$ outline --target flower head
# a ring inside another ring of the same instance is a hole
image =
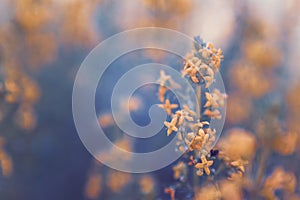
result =
[[[204,133],[203,129],[200,129],[198,133],[199,134],[195,136],[190,144],[190,149],[193,150],[200,150],[204,145],[207,142],[209,135]]]
[[[161,86],[165,86],[166,82],[170,80],[171,78],[171,76],[167,75],[166,75],[164,70],[161,70],[160,73],[160,77],[157,81],[160,85]]]
[[[232,166],[233,166],[237,168],[243,172],[245,172],[245,167],[243,166],[248,164],[248,161],[240,159],[239,160],[233,161],[229,164]]]
[[[198,170],[202,171],[204,170],[207,175],[210,175],[210,171],[209,167],[213,165],[213,161],[212,160],[208,161],[207,160],[205,156],[202,156],[201,159],[201,163],[197,163],[195,166]]]
[[[213,93],[210,93],[206,92],[205,94],[207,101],[205,105],[203,106],[205,107],[209,107],[218,108],[224,106],[225,102],[225,100],[227,97],[227,95],[226,94],[222,94],[218,89],[214,89]]]
[[[176,127],[177,123],[177,119],[178,120],[175,116],[171,121],[172,122],[169,122],[165,121],[164,124],[168,129],[167,132],[168,137],[173,131],[176,132],[178,131],[178,128]]]
[[[210,116],[208,117],[215,119],[213,118],[217,119],[221,119],[222,117],[220,111],[218,110],[217,109],[212,111],[212,110],[207,109],[204,111],[204,115]]]
[[[176,104],[171,104],[169,100],[170,99],[166,99],[165,104],[159,104],[158,107],[162,108],[166,111],[168,115],[171,115],[172,111],[172,109],[174,109],[178,107],[178,105]]]

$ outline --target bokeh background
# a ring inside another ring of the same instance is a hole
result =
[[[156,26],[174,29],[193,37],[197,35],[223,49],[225,59],[221,67],[221,71],[228,96],[226,123],[221,138],[234,132],[240,132],[254,136],[257,146],[255,153],[265,156],[253,158],[250,176],[260,177],[257,181],[262,184],[277,166],[294,174],[296,185],[289,198],[282,193],[276,193],[280,199],[298,198],[300,173],[299,169],[300,83],[299,55],[300,51],[300,21],[299,16],[300,2],[296,0],[241,1],[237,0],[222,1],[212,0],[122,0],[0,0],[0,173],[0,199],[6,200],[71,199],[170,199],[169,195],[164,193],[164,188],[174,183],[172,165],[159,171],[147,174],[126,174],[108,168],[93,159],[81,142],[76,132],[72,116],[72,86],[77,71],[82,61],[97,44],[114,34],[132,28],[151,26]],[[130,53],[111,65],[97,91],[96,104],[100,124],[105,128],[108,136],[124,149],[140,151],[163,145],[166,140],[165,134],[161,134],[151,143],[138,145],[127,140],[115,125],[111,115],[109,101],[105,97],[109,96],[116,80],[133,65],[155,61],[180,69],[183,61],[163,52],[152,50]],[[133,118],[140,126],[149,123],[148,109],[153,103],[158,103],[155,85],[139,89],[129,103]],[[187,191],[181,191],[176,198],[181,199],[201,199]],[[244,198],[250,199],[250,195],[244,192]]]

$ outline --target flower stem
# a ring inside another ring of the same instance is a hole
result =
[[[197,85],[196,88],[196,95],[197,99],[196,106],[196,119],[199,123],[200,122],[201,112],[201,85]],[[196,175],[196,169],[194,169],[194,173],[193,178],[194,187],[196,187],[198,184],[198,175]],[[196,157],[197,157],[196,152],[195,150],[194,155]]]
[[[258,167],[255,183],[255,187],[253,192],[253,196],[256,198],[257,198],[260,188],[261,187],[264,174],[266,166],[266,163],[269,156],[270,151],[268,150],[270,149],[264,149],[261,155],[259,163],[260,163],[259,168]]]
[[[197,85],[196,89],[197,103],[196,107],[197,121],[201,122],[200,121],[201,113],[201,85]]]

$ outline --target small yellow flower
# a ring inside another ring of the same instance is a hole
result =
[[[198,130],[200,127],[200,129],[204,127],[204,125],[209,125],[209,122],[205,121],[201,122],[198,122],[194,124],[191,124],[190,127],[192,130],[196,130],[194,129]]]
[[[194,83],[198,83],[199,81],[197,77],[198,71],[196,68],[191,68],[187,70],[186,71],[186,72],[190,77]]]
[[[209,137],[205,145],[207,148],[211,148],[212,145],[215,140],[216,129],[213,129],[213,130],[209,128],[207,129],[205,129],[206,135],[209,135]]]
[[[190,133],[187,133],[186,137],[184,139],[185,143],[190,147],[190,150],[192,150],[191,147],[191,145],[193,141],[195,138],[195,134],[192,132],[188,132]]]
[[[214,79],[214,72],[210,67],[205,64],[202,64],[200,67],[201,72],[202,72],[201,74],[206,83],[205,87],[207,88],[213,83]]]
[[[195,166],[196,168],[200,170],[204,170],[207,175],[210,175],[210,171],[209,167],[213,165],[213,161],[212,160],[208,161],[207,160],[205,156],[202,156],[201,159],[201,163],[197,163]]]
[[[194,83],[198,83],[199,81],[197,77],[197,73],[198,74],[201,76],[202,76],[199,72],[199,66],[200,66],[202,62],[199,58],[195,57],[192,58],[188,60],[189,59],[186,59],[184,69],[184,73],[185,75],[189,75],[192,80]]]
[[[170,80],[171,78],[171,76],[167,75],[166,75],[164,70],[161,70],[160,73],[160,77],[157,81],[160,85],[161,86],[165,86],[166,82]]]
[[[199,58],[192,56],[194,57],[187,57],[185,61],[184,71],[185,69],[185,71],[191,68],[194,68],[202,63],[202,62]]]
[[[174,179],[179,179],[182,175],[186,175],[187,174],[187,170],[186,165],[184,162],[179,162],[178,164],[173,167],[173,169],[174,175],[173,173]]]
[[[219,110],[214,110],[212,111],[208,109],[204,111],[204,115],[206,115],[210,117],[210,118],[217,119],[221,119],[222,117]]]
[[[180,125],[182,124],[184,120],[186,120],[190,122],[194,120],[193,117],[189,116],[189,114],[183,110],[178,110],[180,111],[176,111],[175,115],[178,119],[178,124]]]
[[[207,142],[209,135],[204,133],[203,129],[200,129],[197,136],[195,136],[190,145],[190,149],[193,150],[200,150],[204,145]]]
[[[169,100],[168,98],[165,102],[165,104],[160,104],[157,106],[165,110],[169,116],[170,114],[171,116],[172,110],[173,109],[174,109],[178,107],[178,105],[176,104],[171,104]]]
[[[227,95],[226,94],[222,94],[219,90],[215,89],[212,94],[207,92],[205,93],[207,101],[205,105],[203,106],[206,107],[210,107],[210,106],[214,108],[218,108],[223,106],[225,104],[225,100],[227,97]]]
[[[231,166],[236,167],[244,173],[245,171],[245,167],[243,166],[248,164],[248,161],[240,159],[239,160],[233,161],[230,163]]]
[[[207,48],[211,50],[215,49],[214,48],[214,46],[211,42],[207,42],[206,47]]]
[[[170,121],[172,122],[169,122],[165,121],[164,124],[168,129],[167,132],[168,137],[173,131],[176,132],[178,131],[178,128],[176,126],[177,122],[177,118],[175,117]]]
[[[205,59],[206,59],[211,55],[209,51],[206,49],[202,49],[198,52],[201,53],[202,57]]]

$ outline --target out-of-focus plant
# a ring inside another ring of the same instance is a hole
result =
[[[5,142],[6,141],[2,138],[0,138],[0,166],[2,173],[2,174],[4,177],[8,177],[12,174],[13,170],[13,168],[12,161],[10,157],[7,153],[4,148]]]
[[[9,2],[6,6],[10,9],[8,21],[0,27],[0,50],[1,56],[2,98],[8,104],[18,105],[15,117],[16,124],[26,130],[32,130],[36,125],[36,116],[33,108],[39,99],[41,92],[37,82],[34,79],[36,69],[39,69],[48,64],[49,65],[57,56],[59,49],[59,43],[63,44],[72,44],[89,45],[95,38],[96,33],[91,24],[93,21],[91,17],[97,2],[87,4],[83,1],[79,0],[59,3],[46,0],[40,1],[24,0],[16,0]],[[9,112],[7,108],[6,110],[1,112]]]
[[[12,160],[6,150],[5,140],[8,147],[11,142],[9,135],[16,132],[32,132],[38,124],[38,117],[36,113],[35,108],[41,96],[47,94],[47,91],[42,91],[37,78],[41,69],[54,63],[58,57],[62,50],[68,49],[73,45],[84,47],[90,46],[97,38],[97,32],[93,28],[93,14],[99,1],[95,1],[88,3],[82,0],[70,1],[55,1],[43,0],[39,1],[29,0],[15,0],[2,2],[0,6],[5,5],[7,18],[1,22],[0,32],[0,120],[5,130],[2,130],[0,150],[0,163],[3,176],[10,176],[12,173]]]
[[[143,2],[146,7],[148,11],[148,16],[141,21],[142,25],[146,24],[149,26],[157,26],[169,28],[178,28],[183,25],[182,20],[186,19],[189,15],[190,14],[192,9],[193,9],[193,2],[189,0],[174,0],[170,1],[166,0],[143,0]]]

